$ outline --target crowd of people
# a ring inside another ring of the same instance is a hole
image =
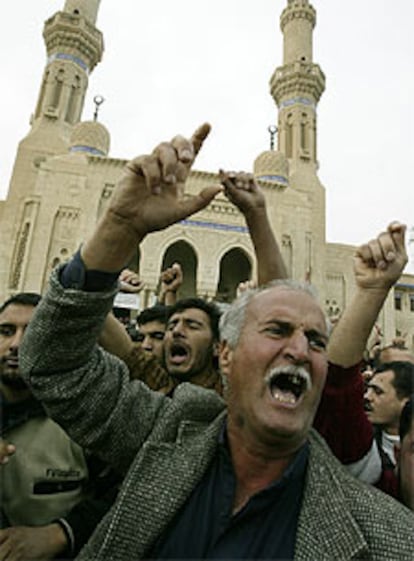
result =
[[[151,154],[132,159],[118,183],[107,210],[92,234],[70,260],[53,271],[46,294],[16,293],[0,307],[0,391],[3,421],[0,445],[1,503],[0,561],[47,559],[113,560],[150,559],[326,559],[414,560],[414,354],[398,345],[386,345],[367,356],[368,341],[384,302],[406,265],[405,226],[394,221],[374,239],[358,247],[354,262],[355,284],[354,295],[334,327],[329,324],[310,283],[290,280],[267,214],[264,194],[251,174],[219,171],[220,185],[210,186],[194,197],[183,197],[186,179],[210,128],[203,124],[189,140],[180,136],[157,146]],[[140,291],[139,275],[124,268],[144,238],[206,207],[222,191],[245,217],[257,258],[257,280],[240,289],[240,295],[223,310],[217,303],[199,298],[179,298],[184,275],[178,262],[161,273],[158,303],[139,312],[132,329],[127,329],[113,314],[113,301],[118,290]]]

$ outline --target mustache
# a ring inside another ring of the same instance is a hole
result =
[[[312,380],[309,373],[303,366],[291,365],[286,365],[284,366],[274,367],[266,374],[265,378],[265,382],[269,385],[277,376],[282,375],[297,376],[304,381],[306,387],[306,391],[309,391],[312,387]]]

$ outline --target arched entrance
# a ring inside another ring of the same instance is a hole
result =
[[[228,251],[222,258],[220,262],[220,270],[219,281],[216,296],[216,300],[220,302],[230,303],[234,300],[239,283],[250,279],[251,277],[252,267],[248,256],[241,248],[235,248]]]
[[[187,242],[179,241],[171,245],[165,252],[162,263],[162,271],[171,266],[175,263],[179,263],[183,271],[183,284],[180,289],[179,298],[185,298],[197,296],[196,290],[197,282],[197,266],[198,264],[197,257],[193,248]]]

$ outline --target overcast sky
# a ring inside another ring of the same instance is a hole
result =
[[[106,98],[99,116],[111,133],[111,156],[126,158],[148,151],[157,143],[178,133],[188,135],[204,120],[211,122],[213,130],[197,162],[196,169],[215,171],[219,168],[251,170],[255,157],[269,146],[268,126],[277,122],[277,108],[269,92],[269,80],[275,68],[282,64],[282,36],[279,26],[279,17],[288,0],[102,0],[97,25],[104,35],[105,49],[103,60],[91,75],[83,118],[91,119],[93,115],[93,95],[100,94]],[[314,34],[314,61],[320,65],[327,78],[327,88],[318,105],[318,133],[319,177],[327,190],[327,241],[358,244],[373,237],[394,218],[414,227],[414,77],[413,66],[414,44],[414,0],[312,0],[317,12],[317,24]],[[0,199],[5,199],[18,142],[29,131],[29,119],[36,103],[45,62],[45,49],[42,36],[43,21],[64,6],[64,0],[14,0],[5,4],[0,22],[0,66],[3,84],[0,95],[1,127]]]

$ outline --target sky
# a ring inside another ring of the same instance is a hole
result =
[[[98,117],[111,133],[111,156],[125,158],[148,152],[158,143],[180,133],[188,137],[201,122],[210,121],[213,129],[198,158],[195,169],[216,172],[219,168],[250,171],[257,156],[269,147],[268,125],[277,123],[277,107],[269,92],[269,80],[276,67],[282,65],[283,45],[278,19],[288,0],[101,0],[97,25],[104,35],[105,49],[103,60],[91,73],[83,120],[92,119],[94,110],[93,97],[98,94],[105,98]],[[326,90],[318,104],[318,141],[319,177],[326,189],[328,241],[357,245],[374,237],[395,219],[408,224],[408,237],[414,237],[414,77],[412,57],[414,53],[414,0],[311,0],[317,11],[313,57],[326,75]],[[29,120],[36,104],[46,57],[42,35],[43,21],[64,7],[64,0],[14,0],[5,4],[0,22],[0,68],[3,85],[0,90],[0,200],[6,197],[17,145],[29,130]],[[406,270],[414,272],[414,259]],[[409,247],[414,255],[414,241]]]

